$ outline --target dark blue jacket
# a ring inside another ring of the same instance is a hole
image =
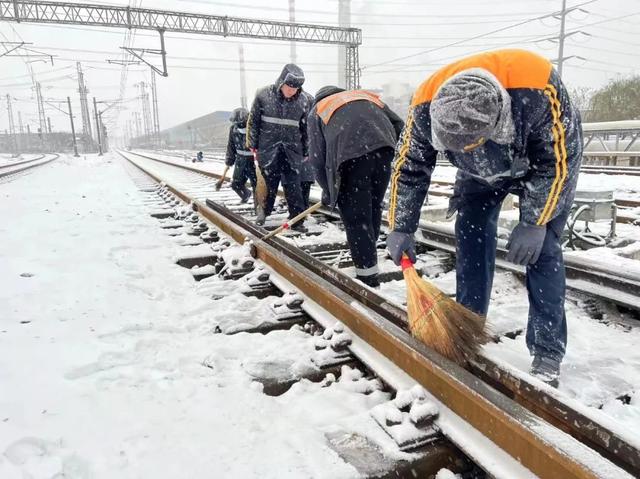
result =
[[[473,56],[447,66],[436,72],[419,87],[413,97],[406,124],[397,147],[391,182],[389,221],[392,230],[411,233],[417,229],[421,207],[427,193],[438,152],[432,147],[430,108],[430,102],[444,82],[459,72],[472,68],[483,68],[493,74],[510,94],[512,116],[515,128],[515,137],[511,144],[501,145],[491,141],[467,153],[444,151],[443,156],[459,169],[456,193],[458,200],[465,201],[466,188],[460,184],[478,183],[476,176],[487,176],[487,171],[499,180],[486,187],[505,187],[520,195],[521,220],[534,225],[543,225],[572,207],[583,149],[581,122],[578,111],[572,105],[567,92],[557,73],[549,61],[533,53],[522,50],[501,50]]]
[[[283,150],[291,167],[300,172],[303,158],[308,156],[307,122],[307,115],[311,107],[312,98],[300,88],[297,94],[288,99],[283,96],[280,89],[288,75],[293,75],[304,78],[302,70],[294,64],[288,64],[283,69],[280,75],[275,83],[261,89],[257,92],[252,106],[247,124],[247,149],[252,148],[258,150],[258,161],[262,169],[268,170],[279,154]]]
[[[253,161],[253,154],[246,146],[246,125],[235,123],[234,122],[230,128],[226,153],[225,164],[228,166],[233,166],[237,160],[246,159]]]

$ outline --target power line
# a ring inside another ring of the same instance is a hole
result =
[[[413,54],[400,57],[390,60],[371,65],[363,66],[362,70],[384,65],[411,58],[436,51],[441,49],[450,47],[473,40],[481,38],[503,31],[535,21],[555,15],[555,13],[535,17],[498,29],[464,39],[442,46],[429,49]],[[587,3],[592,3],[586,1],[583,5]]]

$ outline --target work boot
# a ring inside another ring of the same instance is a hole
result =
[[[289,228],[293,231],[295,231],[303,234],[308,232],[308,229],[305,227],[303,222],[298,222],[293,225]]]
[[[553,387],[557,387],[559,382],[560,368],[560,361],[550,356],[536,355],[533,360],[530,371],[531,375]]]
[[[377,274],[373,274],[373,275],[362,276],[356,275],[356,279],[360,281],[366,285],[370,287],[378,289],[380,286],[380,282]]]
[[[256,209],[257,216],[255,221],[256,225],[261,226],[263,226],[265,222],[266,218],[264,208],[260,207],[262,206],[257,206]]]
[[[241,204],[247,203],[251,196],[251,192],[247,187],[246,189],[245,187],[244,192],[241,198]]]

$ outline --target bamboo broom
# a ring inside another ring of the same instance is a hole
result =
[[[227,165],[226,164],[221,177],[216,183],[215,188],[216,191],[219,191],[221,189],[222,185],[226,178],[227,173],[229,169],[229,166]]]
[[[257,151],[253,150],[253,154],[256,172],[257,177],[257,181],[255,194],[256,206],[260,208],[264,209],[266,205],[267,193],[267,185],[258,162],[258,158]]]
[[[488,341],[488,334],[485,329],[485,318],[469,310],[446,295],[432,284],[419,277],[410,259],[405,254],[401,261],[404,278],[407,285],[407,305],[409,325],[412,335],[442,355],[463,366],[477,354],[480,345]]]
[[[316,211],[322,206],[322,202],[318,202],[299,214],[293,218],[284,223],[279,227],[262,237],[263,241],[272,237],[289,228],[310,214]]]

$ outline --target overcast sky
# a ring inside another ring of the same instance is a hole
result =
[[[375,88],[392,81],[404,82],[416,86],[438,67],[469,54],[498,48],[517,47],[534,50],[551,59],[557,58],[557,43],[548,40],[559,33],[559,21],[551,17],[540,20],[533,19],[560,10],[563,0],[458,0],[373,0],[351,0],[351,25],[363,30],[363,44],[360,49],[361,83],[364,88]],[[283,65],[291,59],[289,43],[166,33],[169,77],[157,77],[161,128],[165,128],[216,110],[231,110],[239,105],[238,41],[244,44],[249,102],[256,89],[275,80]],[[35,79],[42,84],[44,98],[52,102],[72,97],[78,125],[80,121],[77,87],[76,62],[81,60],[90,94],[100,100],[118,100],[123,89],[124,109],[112,108],[105,116],[112,135],[132,118],[133,112],[140,109],[138,82],[149,81],[149,69],[141,66],[128,66],[125,83],[122,66],[107,63],[107,59],[118,59],[125,40],[126,30],[87,27],[0,23],[0,41],[23,41],[32,43],[31,49],[55,55],[54,63],[39,61],[31,63]],[[586,4],[567,18],[567,32],[577,32],[566,40],[563,78],[568,87],[599,87],[612,78],[635,74],[640,65],[640,32],[637,28],[640,17],[640,0],[597,0],[592,2],[568,0],[568,6]],[[289,0],[130,0],[130,6],[289,21]],[[22,113],[23,122],[35,130],[38,118],[33,87],[25,58],[12,58],[0,57],[0,129],[7,129],[6,95],[11,94],[17,128],[17,110]],[[307,73],[306,89],[313,94],[320,86],[337,83],[337,46],[297,44],[298,63]],[[338,25],[338,0],[295,0],[297,22]],[[133,47],[159,48],[158,34],[148,31],[138,31],[133,40]],[[49,105],[44,106],[55,130],[68,130],[68,119]],[[123,5],[127,2],[95,2]]]

